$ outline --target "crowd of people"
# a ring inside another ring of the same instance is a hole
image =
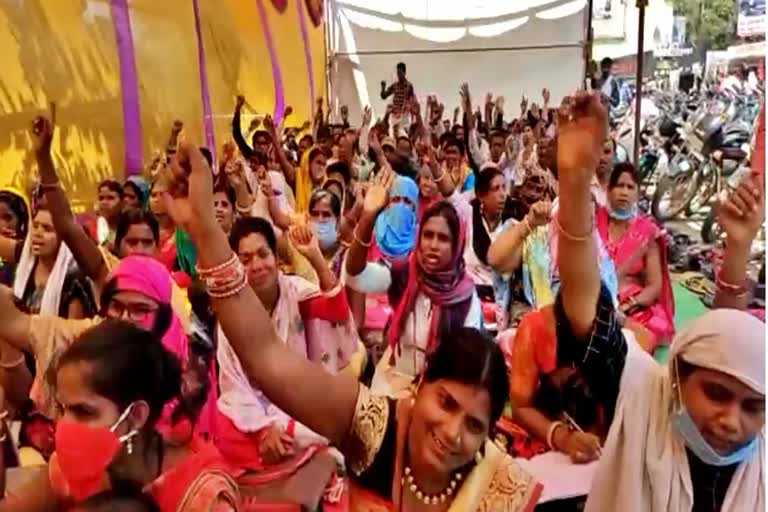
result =
[[[4,498],[0,511],[39,510],[200,512],[277,510],[374,511],[533,511],[544,488],[518,461],[560,451],[574,467],[598,460],[590,491],[554,510],[620,511],[740,511],[764,509],[765,325],[746,310],[752,291],[748,268],[751,245],[765,220],[764,168],[757,168],[719,207],[719,221],[726,235],[722,262],[717,270],[715,308],[677,332],[664,229],[638,207],[640,182],[633,164],[617,161],[608,128],[609,93],[576,92],[555,106],[545,88],[539,105],[523,97],[518,112],[506,112],[504,98],[488,94],[478,106],[464,83],[452,120],[434,95],[421,105],[401,63],[394,84],[381,83],[381,99],[392,98],[384,117],[374,121],[369,107],[356,128],[342,106],[340,123],[331,123],[320,98],[314,121],[286,129],[267,115],[242,128],[246,98],[236,98],[231,137],[215,163],[210,150],[186,141],[180,120],[144,175],[99,184],[97,210],[88,217],[74,216],[50,155],[55,121],[38,116],[31,127],[40,180],[33,191],[0,190],[0,408]],[[669,363],[660,364],[652,357],[658,346],[670,346]]]

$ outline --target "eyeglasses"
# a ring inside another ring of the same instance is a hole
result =
[[[133,321],[142,321],[149,315],[157,311],[157,307],[144,303],[139,303],[125,304],[113,298],[109,303],[107,309],[107,317],[114,319],[125,319]]]

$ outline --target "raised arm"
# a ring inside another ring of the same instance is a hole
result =
[[[394,84],[392,84],[388,87],[386,86],[386,82],[381,80],[381,84],[380,99],[385,100],[389,97],[394,93]]]
[[[54,131],[54,127],[50,120],[39,116],[34,122],[32,133],[35,144],[35,153],[38,165],[41,183],[56,231],[64,243],[68,246],[81,270],[89,277],[97,282],[101,282],[108,274],[107,266],[97,245],[77,223],[71,210],[68,199],[59,181],[50,151],[50,147]]]
[[[718,221],[727,235],[722,267],[716,277],[717,291],[714,301],[714,308],[746,309],[751,297],[751,291],[748,286],[747,269],[752,243],[765,220],[765,208],[764,175],[754,175],[742,183],[719,208]]]
[[[242,108],[245,104],[245,97],[242,95],[238,95],[232,122],[232,130],[233,138],[244,158],[250,159],[253,153],[253,149],[249,146],[242,133],[241,124],[241,112]]]
[[[591,199],[590,184],[600,158],[603,144],[607,135],[607,114],[596,95],[579,94],[570,99],[570,104],[559,113],[559,133],[557,151],[560,209],[555,221],[558,232],[558,262],[561,281],[560,295],[564,309],[574,335],[580,338],[587,338],[592,331],[601,286],[595,237],[594,207]]]
[[[338,281],[335,275],[331,270],[320,249],[317,238],[309,227],[305,226],[293,226],[288,233],[288,239],[297,251],[307,259],[317,275],[320,288],[322,292],[328,292],[334,289],[337,285]]]
[[[371,186],[366,193],[362,209],[353,233],[353,241],[346,259],[346,272],[351,276],[356,276],[362,273],[366,266],[368,253],[373,237],[373,232],[377,216],[387,206],[389,197],[389,189],[394,181],[395,175],[383,154],[378,137],[375,131],[370,132],[369,145],[376,155],[380,171],[374,178]]]
[[[277,131],[275,127],[273,119],[269,115],[264,118],[264,125],[268,132],[272,140],[272,144],[277,161],[281,168],[287,182],[290,186],[294,185],[296,177],[296,169],[290,162],[283,148]],[[287,107],[286,110],[291,107]]]
[[[228,245],[226,236],[218,226],[212,211],[212,176],[207,164],[197,148],[184,142],[173,164],[173,175],[169,177],[173,196],[166,194],[168,209],[177,223],[189,232],[198,250],[198,261],[201,269],[210,269],[231,262],[230,267],[238,278],[233,282],[241,285],[222,294],[227,297],[212,297],[212,303],[218,319],[243,368],[254,386],[262,390],[271,401],[289,415],[339,446],[344,441],[353,417],[358,391],[358,384],[353,378],[343,375],[332,375],[293,351],[280,341],[275,332],[269,314],[245,280],[245,272]]]

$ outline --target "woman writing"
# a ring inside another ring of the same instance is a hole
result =
[[[275,404],[341,449],[362,493],[352,493],[352,510],[457,510],[474,512],[480,510],[531,511],[541,488],[486,439],[501,410],[507,385],[502,355],[493,342],[474,330],[460,328],[437,345],[431,366],[416,394],[397,403],[383,397],[374,397],[368,389],[346,375],[333,376],[286,347],[276,334],[264,307],[247,284],[246,272],[237,258],[225,246],[225,238],[216,225],[210,206],[211,173],[195,147],[182,145],[173,173],[182,180],[190,167],[189,197],[168,198],[169,205],[189,228],[200,254],[201,275],[208,276],[212,285],[209,289],[219,320],[248,378]],[[385,186],[373,193],[375,207],[387,200]]]
[[[745,312],[734,310],[713,310],[694,321],[672,341],[670,366],[661,367],[645,352],[622,335],[616,311],[593,263],[598,249],[591,234],[594,226],[589,186],[598,163],[607,125],[605,109],[596,97],[580,95],[560,117],[558,158],[562,208],[570,214],[559,219],[560,241],[559,265],[562,283],[555,309],[558,325],[558,356],[575,364],[590,384],[606,411],[607,423],[611,425],[586,506],[587,511],[623,510],[630,511],[757,511],[765,508],[765,496],[762,490],[765,411],[765,325]],[[739,247],[755,236],[765,219],[764,181],[755,177],[742,185],[721,208],[720,220],[729,240]],[[718,275],[718,288],[730,294],[744,294],[745,274],[735,282],[726,282]]]
[[[665,234],[651,218],[638,212],[638,202],[639,181],[633,164],[621,163],[615,166],[608,182],[608,208],[600,207],[597,214],[597,228],[608,252],[615,264],[619,283],[619,309],[629,322],[636,322],[653,332],[652,345],[645,348],[651,352],[658,344],[669,342],[674,334],[674,300],[667,266]]]
[[[55,367],[56,401],[60,414],[56,435],[56,450],[47,470],[0,503],[1,511],[42,511],[62,508],[76,504],[112,487],[135,486],[144,488],[156,501],[161,512],[218,512],[238,510],[239,497],[237,487],[228,475],[228,468],[212,446],[198,441],[179,446],[168,443],[156,429],[156,424],[166,406],[181,395],[182,373],[178,359],[165,349],[153,333],[121,321],[111,320],[84,331],[73,345],[64,351]]]

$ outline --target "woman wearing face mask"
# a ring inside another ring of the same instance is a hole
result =
[[[417,217],[418,208],[419,188],[413,180],[400,176],[395,176],[389,191],[388,202],[375,219],[374,232],[376,247],[384,258],[390,261],[397,261],[407,257],[413,251],[419,219]]]
[[[145,489],[154,499],[162,512],[195,512],[199,510],[238,511],[239,497],[237,487],[228,475],[228,468],[212,446],[199,441],[181,446],[170,444],[156,431],[156,424],[167,405],[181,395],[182,373],[178,359],[165,349],[154,334],[126,322],[111,320],[83,332],[74,344],[62,354],[56,366],[56,400],[60,415],[56,436],[57,449],[46,472],[11,498],[0,503],[0,510],[46,510],[78,503],[112,487],[137,486]]]
[[[654,338],[646,349],[651,351],[659,344],[669,342],[674,334],[674,302],[667,264],[665,235],[652,218],[639,212],[637,207],[639,183],[634,166],[630,164],[616,164],[608,182],[608,208],[598,208],[596,224],[605,246],[616,267],[619,281],[619,310],[628,320],[641,324],[653,333]]]
[[[160,424],[170,439],[188,439],[193,424],[199,433],[210,433],[215,398],[207,364],[196,358],[192,358],[184,322],[188,321],[185,299],[173,285],[171,277],[160,262],[145,256],[129,256],[121,261],[112,273],[103,288],[100,302],[102,310],[100,316],[79,320],[66,319],[49,314],[27,315],[16,308],[11,297],[3,296],[1,310],[5,320],[0,326],[0,338],[18,350],[32,353],[35,360],[36,375],[30,396],[40,411],[49,418],[55,418],[52,384],[44,378],[53,363],[81,332],[106,318],[119,318],[126,319],[147,330],[151,330],[161,337],[164,345],[179,357],[188,373],[188,395],[182,405],[188,414],[183,418],[172,418],[170,408]]]
[[[377,367],[372,386],[374,392],[396,397],[424,369],[425,355],[434,351],[443,333],[453,327],[466,326],[482,328],[482,310],[473,282],[464,268],[465,229],[455,209],[450,203],[443,201],[435,204],[425,212],[417,238],[417,246],[406,259],[399,260],[390,267],[382,263],[366,262],[365,258],[371,235],[370,230],[375,218],[387,203],[387,187],[391,182],[390,169],[386,168],[378,178],[384,180],[372,187],[366,195],[363,213],[356,229],[355,239],[346,262],[346,281],[348,286],[363,293],[380,293],[386,291],[394,311],[388,330],[389,346]]]
[[[502,410],[507,389],[504,359],[495,343],[476,330],[460,326],[441,333],[420,386],[400,402],[371,394],[370,390],[349,377],[331,375],[284,345],[270,320],[268,311],[247,283],[247,271],[224,245],[225,239],[214,223],[210,202],[210,173],[195,147],[182,145],[178,159],[189,162],[192,171],[188,197],[175,197],[174,204],[179,212],[191,212],[187,219],[201,258],[202,273],[212,278],[210,292],[223,329],[251,385],[258,386],[273,403],[341,449],[356,485],[350,504],[352,510],[442,510],[474,512],[484,510],[531,511],[542,488],[487,439]],[[451,247],[451,233],[443,214],[434,214],[439,219],[426,219],[422,237],[424,249],[439,241]],[[379,210],[387,200],[387,188],[369,190],[365,202],[374,201],[366,211]],[[437,263],[435,250],[424,250],[424,263]]]
[[[348,249],[340,244],[338,231],[341,214],[341,203],[337,195],[327,190],[322,189],[314,192],[309,202],[309,225],[317,238],[320,248],[334,275],[339,279],[342,268],[342,263]]]
[[[596,398],[604,404],[607,418],[611,425],[586,505],[586,511],[622,510],[630,512],[672,510],[687,512],[705,510],[722,512],[763,510],[766,505],[763,491],[765,402],[765,325],[745,312],[733,310],[714,310],[692,321],[672,342],[669,365],[661,368],[644,350],[623,337],[618,316],[593,263],[597,249],[592,233],[594,226],[589,186],[596,169],[607,126],[605,109],[596,97],[582,96],[575,99],[573,110],[560,115],[558,158],[562,209],[570,214],[559,218],[561,290],[555,308],[558,332],[558,358],[576,364],[595,392]],[[721,208],[729,239],[754,237],[765,219],[763,181],[739,191]],[[739,281],[730,283],[718,278],[718,287],[735,295],[745,293],[745,275]]]

